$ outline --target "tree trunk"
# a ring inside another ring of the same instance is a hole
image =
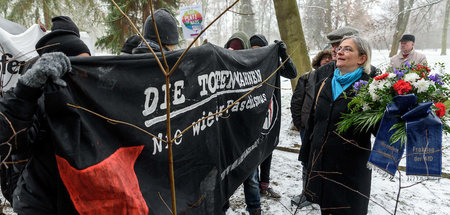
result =
[[[47,1],[48,0],[43,0],[43,7],[44,21],[44,25],[46,29],[50,29],[51,27],[51,11],[49,7],[49,5]]]
[[[141,22],[142,20],[142,25],[143,27],[147,18],[151,13],[150,10],[150,2],[146,2],[148,3],[143,3],[142,11]],[[143,28],[142,26],[142,28],[141,32],[142,30],[143,32]]]
[[[447,34],[449,22],[450,14],[450,0],[447,0],[445,14],[443,30],[442,36],[441,47],[441,55],[446,55],[447,43]]]
[[[332,9],[331,4],[331,0],[326,0],[326,7],[327,5],[326,15],[327,31],[326,33],[328,33],[332,32],[333,28],[332,27],[331,15]]]
[[[292,91],[294,91],[299,77],[303,74],[311,70],[311,65],[306,44],[305,39],[303,32],[301,20],[296,0],[273,0],[281,39],[285,42],[288,48],[288,52],[297,68],[299,74],[296,79],[291,80]]]
[[[241,13],[240,17],[238,30],[245,32],[250,38],[256,31],[256,23],[254,18],[253,7],[251,0],[243,0],[240,2],[239,13]]]
[[[414,0],[409,0],[409,4],[405,6],[405,0],[399,0],[399,12],[397,18],[397,22],[395,30],[393,37],[392,45],[389,57],[391,57],[397,54],[398,49],[399,45],[399,41],[401,37],[404,33],[406,29],[409,19],[410,14],[410,10],[413,4],[414,4]]]

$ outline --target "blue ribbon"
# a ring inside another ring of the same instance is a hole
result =
[[[431,108],[432,102],[419,103],[416,107],[403,115],[402,119],[406,121],[407,146],[406,151],[406,175],[413,175],[436,176],[441,176],[442,164],[442,133],[443,127],[441,121],[436,115],[432,114]]]
[[[414,106],[418,98],[413,94],[401,95],[394,97],[394,103],[388,104],[385,111],[379,127],[371,154],[369,158],[369,162],[392,175],[395,175],[399,163],[403,155],[405,146],[401,144],[400,140],[394,143],[389,143],[389,140],[396,129],[390,130],[393,125],[404,120],[406,123],[406,133],[407,137],[406,152],[407,156],[406,165],[406,175],[413,175],[440,176],[442,163],[442,133],[443,127],[439,118],[432,114],[431,108],[432,102],[420,103]]]
[[[404,152],[404,146],[402,145],[400,140],[396,142],[391,144],[389,141],[391,137],[397,129],[390,129],[395,124],[401,122],[400,116],[404,113],[409,110],[409,107],[413,106],[417,100],[416,96],[412,94],[407,95],[402,95],[394,97],[394,102],[387,105],[376,136],[372,151],[369,158],[369,162],[374,165],[392,175],[395,175],[399,163]]]

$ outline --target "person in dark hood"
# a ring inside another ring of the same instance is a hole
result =
[[[90,56],[91,54],[89,49],[85,43],[80,39],[80,35],[79,30],[75,23],[71,19],[70,17],[64,16],[59,16],[52,18],[52,23],[51,32],[43,36],[37,43],[35,47],[39,55],[41,56],[46,53],[58,52],[62,52],[68,56]]]
[[[259,179],[259,187],[261,196],[265,196],[277,199],[281,197],[280,195],[273,190],[273,188],[269,187],[270,183],[270,171],[272,158],[272,154],[271,154],[260,164]],[[264,47],[268,45],[268,43],[264,35],[259,34],[255,34],[250,38],[250,42],[251,48],[257,48]]]
[[[44,36],[36,45],[38,52],[41,56],[19,79],[15,88],[9,91],[0,101],[0,112],[4,114],[0,119],[0,141],[4,143],[9,141],[12,145],[11,158],[22,157],[25,161],[17,180],[12,174],[7,178],[9,183],[7,187],[9,191],[14,193],[9,197],[15,212],[19,214],[77,214],[76,210],[64,185],[59,175],[53,145],[54,134],[50,134],[45,112],[43,92],[45,87],[48,90],[56,90],[60,87],[66,87],[66,82],[60,78],[72,68],[68,56],[89,56],[90,52],[86,45],[79,38],[78,27],[67,17],[55,17],[52,32]],[[0,150],[2,159],[8,155],[10,148],[3,144]],[[16,138],[10,139],[18,131]],[[13,159],[12,163],[16,163]]]
[[[224,46],[224,48],[234,50],[250,49],[250,43],[248,35],[244,32],[240,31],[236,32],[228,39],[228,40]]]
[[[152,16],[150,14],[147,18],[144,25],[143,36],[146,41],[155,52],[161,52],[161,49],[165,51],[169,51],[174,50],[179,41],[179,34],[176,21],[172,14],[166,9],[162,8],[155,11],[154,16],[157,28],[161,42],[163,47],[160,47],[158,41],[156,32],[154,28]],[[145,42],[141,42],[137,48],[133,49],[133,54],[148,53],[150,52]]]
[[[139,35],[135,34],[127,38],[127,39],[123,45],[121,49],[121,55],[132,54],[133,49],[137,47],[138,47],[142,40],[141,39]]]
[[[320,51],[314,58],[313,58],[311,63],[314,70],[318,69],[319,67],[328,63],[332,61],[332,54],[331,50],[327,49]]]
[[[254,169],[251,174],[244,182],[244,190],[245,200],[247,205],[247,209],[250,215],[261,215],[262,212],[261,209],[259,187],[257,169]],[[248,35],[244,32],[239,31],[235,33],[229,38],[227,42],[223,47],[230,50],[235,50],[250,49],[250,43]],[[224,207],[225,212],[229,207],[229,201],[227,201]]]

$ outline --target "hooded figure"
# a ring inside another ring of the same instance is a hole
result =
[[[268,42],[264,35],[260,34],[257,34],[253,35],[250,39],[250,44],[252,48],[257,47],[255,46],[262,47],[267,46],[268,44]]]
[[[67,17],[55,17],[52,32],[41,38],[36,45],[36,49],[50,45],[54,46],[44,48],[38,51],[41,56],[18,80],[16,87],[6,93],[4,97],[0,99],[0,112],[5,113],[5,118],[0,120],[0,136],[1,142],[6,142],[12,135],[12,128],[21,130],[7,161],[11,163],[11,167],[4,170],[2,165],[1,175],[2,191],[7,199],[11,202],[15,212],[19,214],[78,214],[60,177],[55,158],[55,152],[52,143],[55,137],[49,131],[49,126],[45,112],[45,101],[42,95],[45,87],[55,88],[67,85],[61,78],[66,72],[70,71],[71,65],[68,56],[82,56],[90,53],[86,45],[80,40],[78,29],[74,23]],[[1,147],[0,152],[2,159],[8,154],[9,148]],[[8,119],[12,126],[7,123],[4,119]],[[46,85],[52,82],[56,85]]]
[[[53,24],[51,28],[52,32],[49,33],[42,37],[37,43],[35,47],[37,51],[40,56],[45,53],[58,52],[63,52],[67,56],[76,56],[85,53],[91,54],[89,49],[85,43],[80,39],[80,35],[79,30],[75,23],[69,17],[65,16],[58,16],[51,19]],[[42,48],[46,46],[50,47]]]
[[[241,31],[237,31],[239,32],[234,33],[228,40],[226,44],[225,43],[224,48],[228,48],[226,49],[232,48],[233,50],[248,49],[250,48],[250,43],[249,38],[247,34]]]
[[[177,26],[177,22],[170,12],[167,9],[163,8],[155,11],[154,16],[160,39],[163,46],[162,48],[166,51],[173,50],[178,43],[179,34]],[[159,46],[157,36],[154,28],[152,16],[149,14],[144,25],[143,36],[146,41],[155,52],[161,52],[161,47]],[[133,54],[145,53],[149,53],[150,51],[145,43],[141,42],[137,48],[133,49]]]
[[[321,65],[320,66],[322,58],[326,56],[327,55],[332,56],[331,50],[327,49],[326,49],[324,50],[323,50],[316,55],[312,60],[312,66],[314,69],[318,69]]]
[[[51,31],[66,31],[75,33],[77,37],[80,37],[79,29],[75,23],[74,23],[70,17],[66,16],[57,16],[52,18],[52,24]]]
[[[121,54],[132,54],[132,50],[137,47],[141,42],[141,37],[140,39],[139,35],[135,34],[135,35],[130,36],[123,45],[121,50]]]

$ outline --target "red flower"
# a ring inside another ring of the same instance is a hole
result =
[[[400,95],[403,95],[407,93],[412,90],[412,87],[410,83],[408,82],[403,81],[405,80],[399,80],[398,82],[393,85],[393,89]]]
[[[440,103],[434,103],[434,105],[439,109],[435,111],[437,116],[441,118],[441,117],[445,115],[445,105],[439,102]]]
[[[384,74],[374,77],[375,80],[381,80],[386,78],[389,74],[388,73],[384,73]]]

